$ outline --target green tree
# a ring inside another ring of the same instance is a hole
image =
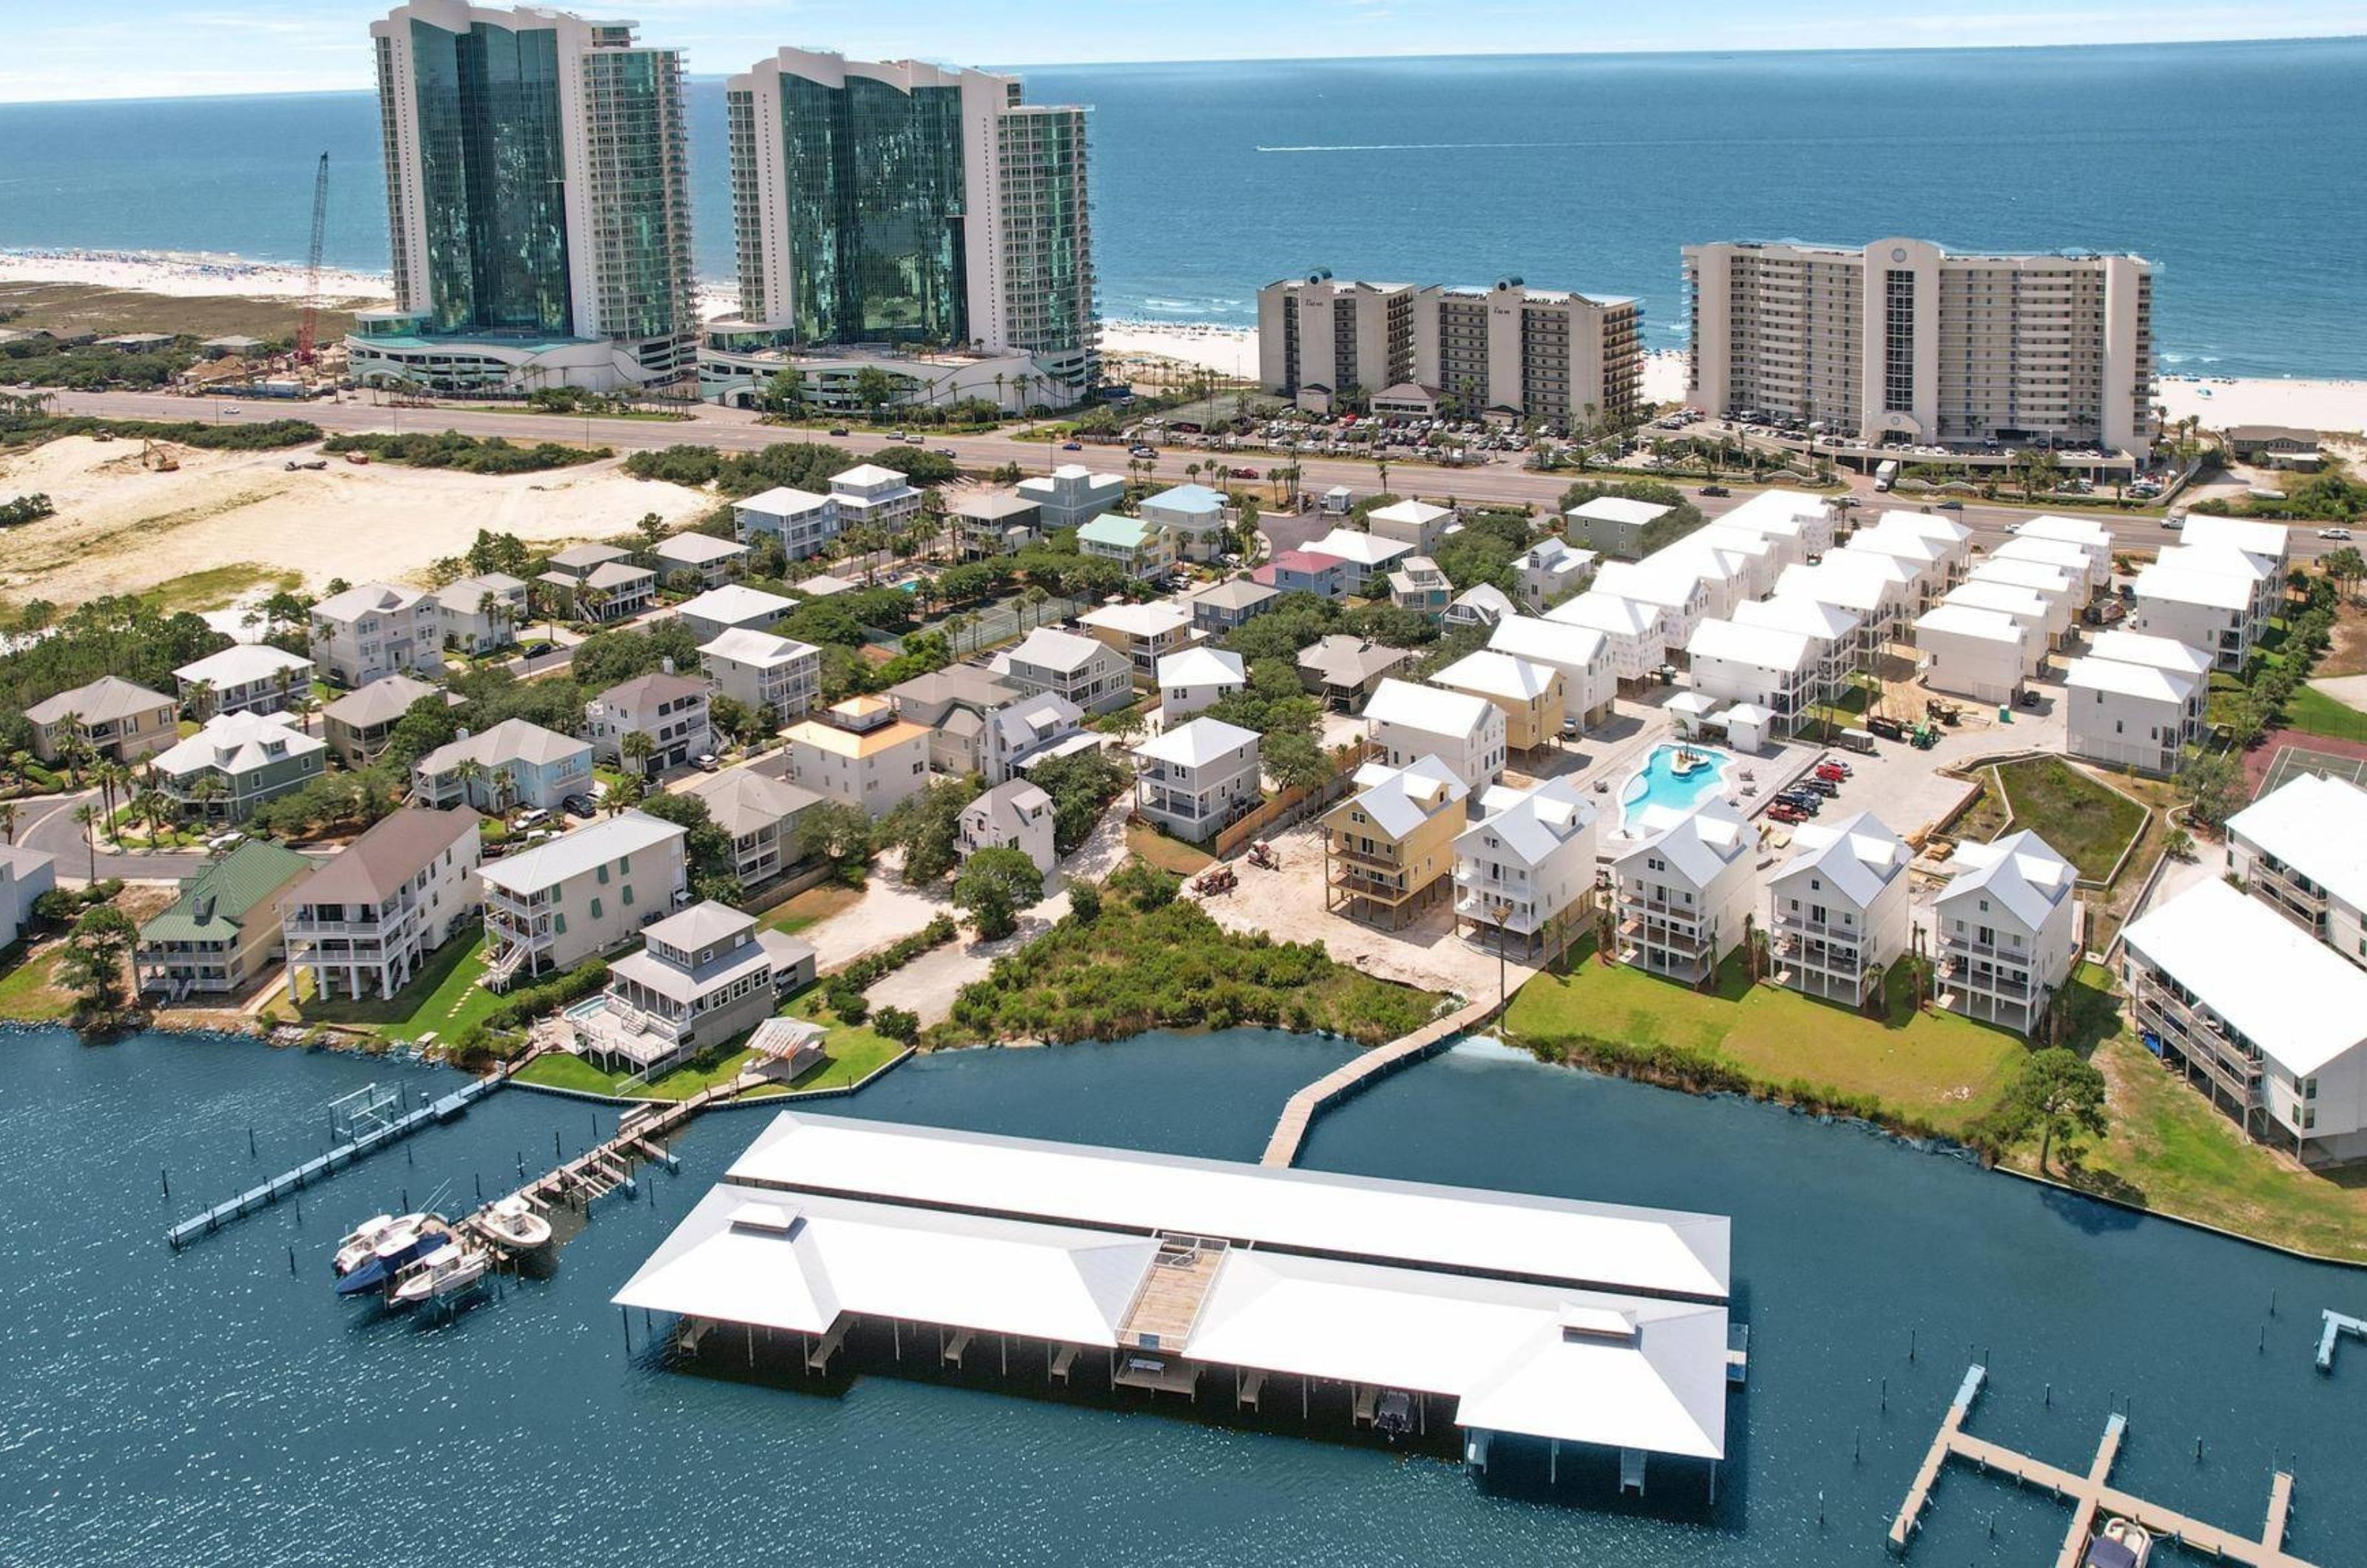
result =
[[[862,886],[873,852],[873,823],[859,808],[836,801],[825,800],[806,808],[798,818],[798,852],[800,859],[818,859],[832,863],[838,879],[851,886]]]
[[[1094,883],[1079,880],[1070,886],[1070,912],[1080,924],[1090,924],[1099,918],[1103,905],[1103,897],[1100,886]]]
[[[2240,761],[2234,753],[2213,753],[2195,758],[2180,777],[2196,818],[2211,828],[2220,828],[2244,802],[2246,780]]]
[[[1007,847],[978,851],[962,867],[956,880],[952,897],[955,906],[969,911],[980,939],[992,940],[1011,934],[1016,928],[1018,911],[1041,899],[1043,874],[1026,852]]]
[[[68,937],[59,965],[60,976],[77,997],[77,1016],[93,1022],[111,1020],[121,1015],[128,998],[124,964],[138,934],[129,917],[111,906],[101,905],[84,913]]]
[[[902,875],[908,883],[917,886],[934,885],[954,870],[958,859],[957,839],[960,813],[982,791],[982,783],[974,774],[960,778],[935,780],[919,794],[909,797],[880,821],[876,838],[883,844],[900,847],[904,854]]]
[[[2077,1164],[2080,1135],[2101,1136],[2106,1130],[2106,1083],[2101,1071],[2068,1049],[2055,1047],[2033,1053],[2025,1062],[1999,1114],[1999,1132],[2007,1143],[2021,1143],[2034,1134],[2040,1137],[2039,1168],[2044,1173],[2052,1150],[2060,1147],[2067,1163]]]

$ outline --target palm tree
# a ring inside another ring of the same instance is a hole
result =
[[[130,781],[130,770],[119,762],[110,760],[101,762],[95,771],[102,793],[109,835],[119,850],[121,846],[121,826],[117,818],[116,799],[119,784],[128,786]]]
[[[198,807],[200,814],[210,819],[212,816],[214,805],[228,792],[228,784],[220,773],[209,772],[199,776],[188,789],[189,799]]]
[[[480,786],[487,775],[488,770],[483,762],[474,758],[466,758],[456,766],[454,773],[461,787],[461,797],[464,804],[472,803],[481,794]]]
[[[191,716],[201,723],[210,716],[215,692],[214,682],[210,680],[200,679],[190,683],[187,694],[188,707]]]
[[[19,809],[17,804],[12,802],[0,802],[0,833],[5,833],[6,843],[13,846],[18,820]]]
[[[1048,591],[1039,584],[1030,583],[1021,592],[1020,601],[1029,625],[1040,625],[1043,607],[1050,597]]]
[[[144,783],[132,803],[132,808],[147,825],[152,840],[161,836],[164,822],[170,814],[171,803],[169,797],[153,783],[153,777]]]
[[[83,828],[90,858],[90,882],[95,883],[98,880],[96,863],[96,838],[95,829],[98,811],[87,802],[74,809],[74,819]]]
[[[89,749],[89,743],[83,732],[83,718],[78,713],[70,712],[63,716],[60,725],[62,759],[67,765],[71,786],[80,788],[80,766]]]
[[[1377,477],[1379,489],[1385,493],[1388,489],[1388,476],[1389,463],[1386,457],[1376,459]]]
[[[649,773],[649,761],[654,750],[654,740],[647,731],[633,730],[626,733],[620,739],[619,750],[622,757],[633,773],[641,777],[647,777]]]
[[[515,804],[517,790],[516,780],[507,769],[489,770],[489,785],[494,815],[505,818],[508,811]]]
[[[285,710],[299,717],[301,732],[309,737],[311,716],[321,707],[320,698],[316,690],[309,682],[288,693]]]
[[[579,590],[576,596],[579,608],[585,619],[597,622],[603,618],[601,615],[610,598],[606,590],[586,586]]]
[[[626,774],[616,785],[611,787],[605,800],[612,818],[639,802],[646,794],[646,784],[639,775]]]

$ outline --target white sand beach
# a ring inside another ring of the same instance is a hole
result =
[[[2164,378],[2158,385],[2157,400],[2174,422],[2195,417],[2205,429],[2221,430],[2240,424],[2271,424],[2354,434],[2367,430],[2367,380],[2259,378],[2225,380]]]

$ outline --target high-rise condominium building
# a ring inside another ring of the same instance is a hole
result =
[[[835,54],[786,49],[727,82],[726,103],[743,330],[770,330],[787,348],[866,344],[1024,355],[1072,394],[1096,378],[1098,330],[1091,241],[1086,108],[1026,105],[1018,78],[913,62],[858,62]]]
[[[1811,424],[1881,446],[2098,446],[2109,452],[2141,453],[2155,434],[2151,264],[2132,254],[1954,254],[1929,242],[1885,238],[1858,249],[1788,243],[1708,243],[1683,248],[1693,342],[1689,402],[1715,415],[1753,414]]]
[[[413,379],[437,388],[579,386],[600,391],[686,384],[695,373],[697,317],[693,284],[682,58],[677,51],[637,46],[631,22],[595,22],[552,9],[478,7],[460,0],[413,0],[373,25],[397,309],[363,314],[349,340],[355,375],[368,380]]]
[[[1321,271],[1262,288],[1259,298],[1261,382],[1267,391],[1313,404],[1363,400],[1377,412],[1484,415],[1569,429],[1593,422],[1631,424],[1637,417],[1641,377],[1640,310],[1636,301],[1531,288],[1514,277],[1484,288],[1340,281]]]

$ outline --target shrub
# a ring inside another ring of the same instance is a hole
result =
[[[917,1015],[911,1011],[891,1007],[880,1009],[873,1021],[874,1027],[878,1033],[889,1039],[907,1045],[914,1043],[919,1038],[921,1027]]]

